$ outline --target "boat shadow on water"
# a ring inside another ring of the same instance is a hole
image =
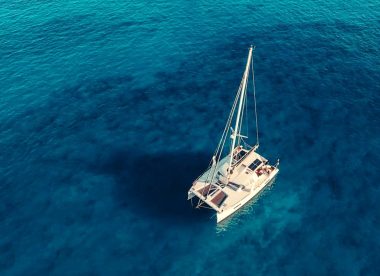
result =
[[[117,151],[109,155],[101,166],[100,170],[104,173],[112,176],[115,182],[114,195],[116,201],[120,208],[125,208],[137,213],[156,219],[168,219],[183,223],[207,221],[212,214],[203,210],[194,209],[191,204],[187,199],[187,192],[193,181],[207,165],[209,161],[209,155],[202,153],[172,153],[144,154],[137,156],[132,156],[128,151]]]

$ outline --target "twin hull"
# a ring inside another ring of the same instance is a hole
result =
[[[262,165],[246,173],[248,165],[256,158],[259,158],[260,160],[265,161],[263,157],[251,150],[245,157],[240,167],[241,168],[246,167],[236,177],[234,183],[239,183],[239,186],[245,188],[233,191],[229,189],[229,187],[222,188],[220,191],[228,195],[227,199],[232,198],[232,202],[227,200],[226,203],[222,203],[220,206],[216,206],[212,200],[204,196],[202,192],[204,188],[204,182],[195,181],[195,183],[188,193],[188,200],[194,197],[198,197],[203,202],[216,211],[217,215],[217,222],[220,222],[234,213],[242,207],[254,197],[270,183],[275,178],[279,171],[278,166],[269,166],[271,169],[269,174],[263,175],[258,179],[256,175],[256,171],[261,169]],[[208,171],[200,177],[201,181]],[[228,160],[228,156],[221,162]],[[258,159],[253,162],[254,164]],[[240,179],[240,181],[235,181]]]
[[[237,211],[252,199],[257,195],[275,178],[279,171],[279,170],[280,169],[276,168],[275,169],[264,182],[254,189],[252,189],[249,195],[244,198],[244,199],[228,209],[225,209],[221,212],[217,212],[217,223],[221,222],[222,221]]]

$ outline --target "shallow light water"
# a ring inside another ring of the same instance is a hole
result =
[[[96,0],[42,1],[18,0],[1,3],[0,9],[0,274],[5,275],[66,275],[185,274],[212,275],[216,274],[249,275],[257,274],[360,275],[375,275],[379,273],[380,243],[379,179],[380,121],[379,99],[380,85],[380,5],[378,1],[209,1],[100,1]],[[274,185],[224,225],[216,226],[210,212],[193,210],[186,198],[190,184],[206,167],[220,136],[242,74],[249,44],[256,44],[255,62],[260,134],[260,153],[272,160],[281,159],[281,171]]]

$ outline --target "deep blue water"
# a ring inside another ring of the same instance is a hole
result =
[[[225,275],[375,275],[380,273],[380,190],[379,186],[380,116],[380,2],[373,0],[333,1],[244,1],[173,1],[15,0],[0,3],[0,275],[138,275],[142,274]],[[248,46],[256,44],[255,64],[261,144],[260,152],[271,160],[281,159],[281,172],[273,186],[236,216],[217,228],[209,212],[194,210],[186,200],[187,190],[194,178],[204,170],[218,142],[244,68]]]

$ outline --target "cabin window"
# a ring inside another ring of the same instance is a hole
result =
[[[257,159],[253,161],[249,167],[252,171],[255,171],[256,168],[262,164],[262,161],[258,159]]]
[[[243,158],[246,154],[247,153],[243,150],[240,150],[236,155],[235,157],[237,161]]]

